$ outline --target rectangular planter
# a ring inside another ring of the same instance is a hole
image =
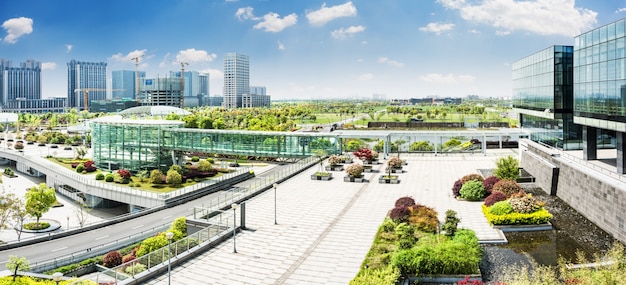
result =
[[[404,172],[402,168],[402,167],[398,168],[391,168],[391,173],[402,173]],[[389,171],[389,167],[388,169],[387,167],[386,172]]]
[[[400,182],[400,180],[398,179],[387,179],[379,178],[379,183],[384,184],[399,184]]]
[[[552,230],[553,228],[552,224],[549,221],[548,223],[535,225],[494,225],[493,228],[499,229],[503,232],[522,232],[539,231],[543,231]]]
[[[344,176],[344,182],[353,182],[360,183],[364,182],[365,179],[362,177],[358,177]]]
[[[328,171],[343,171],[343,165],[337,165],[333,166],[325,166],[325,170]]]
[[[311,180],[323,180],[327,181],[332,179],[332,175],[324,176],[318,176],[314,174],[312,175],[311,176]]]

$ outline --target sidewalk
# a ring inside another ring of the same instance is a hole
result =
[[[246,226],[255,231],[243,231],[237,234],[237,253],[233,253],[233,239],[227,241],[172,270],[171,277],[172,284],[347,284],[356,274],[370,246],[377,229],[398,198],[411,195],[418,203],[434,208],[438,212],[440,221],[444,219],[446,210],[452,209],[458,212],[461,219],[460,227],[474,229],[482,242],[491,242],[501,240],[503,235],[489,226],[481,211],[481,203],[458,201],[451,197],[451,188],[455,180],[469,173],[477,173],[477,169],[494,168],[497,157],[509,155],[517,156],[517,149],[489,150],[486,157],[481,154],[457,154],[446,156],[435,156],[403,155],[409,164],[404,167],[406,173],[400,174],[401,184],[378,184],[378,177],[384,174],[384,165],[374,166],[381,172],[364,174],[370,183],[343,183],[344,172],[334,172],[332,181],[313,181],[308,177],[319,169],[315,166],[299,175],[279,185],[277,192],[277,217],[278,225],[274,225],[274,197],[272,189],[249,201],[246,208]],[[147,284],[167,284],[168,277],[166,273]]]

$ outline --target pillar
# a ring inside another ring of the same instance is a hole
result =
[[[597,128],[587,126],[583,126],[582,134],[583,138],[583,160],[597,160]]]
[[[626,156],[624,152],[626,149],[626,133],[620,132],[616,132],[616,145],[617,153],[616,162],[617,172],[620,174],[626,174]]]

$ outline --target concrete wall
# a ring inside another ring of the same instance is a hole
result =
[[[520,145],[521,156],[520,165],[535,177],[537,185],[547,192],[557,196],[592,222],[623,243],[626,243],[626,231],[624,227],[626,216],[626,183],[618,180],[607,175],[563,157],[559,155],[558,151],[544,147],[528,140],[524,140]],[[549,165],[553,165],[559,170],[555,178],[551,174]]]

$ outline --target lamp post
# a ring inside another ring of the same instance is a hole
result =
[[[58,285],[61,280],[62,280],[63,276],[64,275],[60,272],[56,272],[52,274],[53,281],[55,281],[57,285]]]
[[[233,253],[237,253],[236,246],[236,210],[238,207],[239,206],[235,203],[231,204],[231,208],[233,211],[234,216],[234,221],[233,238]]]
[[[70,216],[69,215],[65,218],[67,218],[67,229],[68,231],[70,227],[69,224]]]
[[[166,237],[168,241],[168,285],[171,284],[171,241],[173,237],[174,234],[173,233],[168,231],[167,233],[166,231]]]
[[[277,191],[278,184],[276,183],[273,184],[274,194],[274,224],[277,225]]]

